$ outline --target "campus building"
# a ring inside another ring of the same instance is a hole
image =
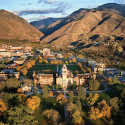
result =
[[[45,85],[43,84],[50,85],[52,84],[50,83],[56,83],[54,82],[55,80],[57,85],[61,85],[63,87],[67,88],[67,86],[69,86],[73,84],[75,80],[76,85],[82,85],[86,84],[87,81],[91,78],[96,79],[96,75],[94,75],[96,74],[92,75],[88,73],[82,74],[78,74],[74,75],[71,73],[72,72],[68,70],[66,65],[64,64],[60,73],[59,71],[59,74],[56,74],[56,79],[54,79],[53,74],[46,74],[40,73],[36,74],[34,71],[33,75],[34,83],[36,84]]]

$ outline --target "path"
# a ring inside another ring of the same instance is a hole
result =
[[[64,113],[65,121],[65,125],[69,125],[68,113],[67,108],[67,102],[65,102],[64,107]]]
[[[59,70],[59,68],[57,64],[57,73]]]

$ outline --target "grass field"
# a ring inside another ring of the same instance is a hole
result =
[[[47,65],[37,65],[33,66],[33,68],[29,71],[40,71],[49,69],[53,71],[56,71],[57,67],[57,65],[49,65],[45,64]]]
[[[68,70],[77,71],[75,70],[81,71],[79,67],[76,65],[66,65]],[[63,66],[64,65],[59,65],[59,70],[61,70]]]

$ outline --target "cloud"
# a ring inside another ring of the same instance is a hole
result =
[[[50,4],[54,4],[58,2],[55,1],[51,1],[45,0],[44,3]]]
[[[26,5],[32,5],[34,3],[29,3]]]
[[[114,0],[115,3],[124,4],[125,4],[125,0]]]
[[[29,22],[37,20],[42,20],[47,18],[49,17],[42,16],[38,17],[28,18],[23,18]]]
[[[12,11],[12,13],[14,13],[16,15],[20,16],[32,14],[43,14],[56,13],[63,13],[65,9],[64,7],[59,8],[58,6],[58,8],[54,8],[41,10],[40,9],[38,10],[26,10],[16,11]]]

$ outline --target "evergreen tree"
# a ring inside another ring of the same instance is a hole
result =
[[[79,111],[81,111],[82,107],[80,100],[78,100],[76,104],[78,112]]]
[[[68,102],[68,103],[72,103],[73,101],[73,95],[74,97],[72,90],[69,95]]]
[[[95,90],[99,89],[100,85],[100,83],[96,80],[95,79],[93,86],[94,91]]]
[[[81,99],[84,100],[86,99],[86,94],[84,88],[85,87],[82,87],[81,94]]]
[[[42,92],[43,90],[43,98],[47,98],[48,96],[48,86],[47,85],[43,85]]]

